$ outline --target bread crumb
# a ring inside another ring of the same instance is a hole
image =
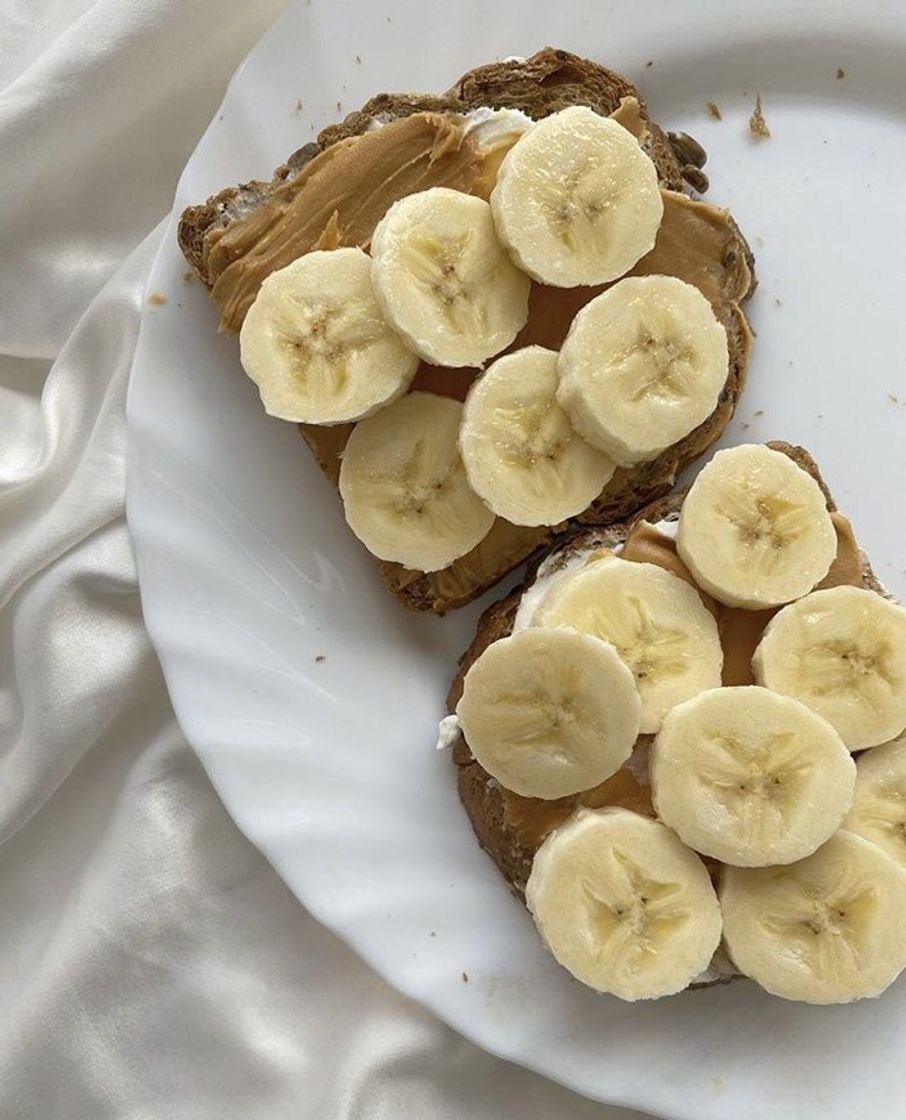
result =
[[[165,293],[158,291],[153,291],[149,294],[147,302],[153,306],[158,306],[166,304],[168,302],[168,298]]]
[[[297,99],[294,109],[295,113],[299,113],[303,111],[303,103],[301,99]]]
[[[430,937],[435,938],[437,937],[436,931],[432,930],[429,935]]]
[[[777,308],[778,307],[782,306],[782,302],[780,298],[775,298],[774,300],[774,304]]]
[[[841,67],[836,70],[836,79],[840,80],[845,78],[845,70]]]
[[[316,663],[323,663],[326,659],[326,655],[322,653],[318,653],[314,659]]]
[[[339,113],[342,110],[342,106],[340,101],[338,100],[336,103],[336,108]]]
[[[723,120],[721,111],[717,104],[712,101],[706,102],[706,107],[711,118],[719,121]]]
[[[362,60],[360,55],[356,54],[354,57],[357,64],[361,64]]]
[[[188,283],[192,282],[194,273],[190,270],[182,272],[182,280],[184,283]]]
[[[742,422],[741,424],[741,428],[745,431],[749,430],[750,426],[751,425],[747,422]]]
[[[888,397],[891,402],[896,405],[900,404],[900,400],[898,396],[892,393],[888,393]]]
[[[646,65],[646,68],[649,68],[653,66],[653,60],[648,60],[645,65]]]
[[[754,417],[759,417],[764,415],[764,411],[763,409],[755,410]]]
[[[462,974],[462,980],[465,984],[469,982],[469,977],[467,973],[468,972],[463,971]]]
[[[770,138],[771,133],[766,123],[763,112],[763,108],[761,95],[757,93],[755,107],[749,119],[748,126],[750,133],[757,138],[762,139]]]

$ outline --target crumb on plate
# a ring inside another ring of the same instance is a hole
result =
[[[762,139],[770,138],[771,134],[764,117],[762,99],[760,94],[757,94],[754,109],[749,119],[748,126],[750,133],[757,138]]]
[[[712,101],[707,101],[706,106],[710,117],[718,121],[722,120],[722,114],[720,109],[717,104]]]
[[[168,298],[166,294],[156,290],[149,293],[147,301],[151,306],[158,306],[166,304],[168,302]]]

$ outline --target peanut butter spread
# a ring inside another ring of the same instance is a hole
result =
[[[246,216],[207,233],[205,250],[212,297],[220,311],[220,330],[235,334],[265,277],[312,249],[356,245],[367,247],[376,224],[392,203],[410,193],[442,185],[488,198],[503,157],[521,133],[518,127],[493,132],[489,139],[465,117],[447,113],[419,112],[338,142],[315,155]],[[736,301],[748,292],[752,277],[727,212],[679,193],[663,191],[664,215],[654,248],[629,274],[673,274],[700,288],[730,331],[747,330]],[[486,538],[474,549],[431,578],[434,595],[450,602],[470,593],[478,573],[500,572],[548,540],[547,529],[518,527],[497,519]],[[602,291],[601,287],[561,289],[533,283],[528,320],[511,349],[533,344],[559,349],[576,312]],[[334,485],[338,483],[340,456],[353,425],[299,427],[324,473]],[[463,399],[479,371],[473,368],[449,369],[421,363],[412,387]],[[644,142],[647,126],[637,99],[625,97],[611,116]],[[387,584],[398,591],[422,579],[422,574],[390,563],[382,565]],[[616,492],[624,485],[624,472],[618,471],[603,493]]]
[[[524,797],[501,788],[506,823],[522,846],[532,851],[578,807],[620,806],[648,815],[654,815],[647,778],[647,758],[652,736],[641,736],[635,748],[632,761],[600,785],[573,796],[552,801]],[[705,605],[716,615],[724,656],[723,685],[742,685],[755,683],[751,668],[752,656],[766,626],[776,611],[752,611],[722,606],[698,589],[689,571],[678,556],[674,539],[643,521],[638,523],[626,539],[621,555],[626,560],[657,564],[683,579],[698,590]],[[862,586],[862,559],[848,519],[835,511],[831,515],[837,535],[837,555],[828,574],[818,586],[824,588],[847,584]]]
[[[441,185],[487,198],[493,186],[501,159],[516,138],[516,133],[489,147],[480,147],[475,135],[467,132],[462,118],[447,114],[418,113],[396,120],[380,128],[335,143],[304,164],[299,173],[274,190],[265,202],[242,220],[230,224],[208,247],[207,262],[214,300],[220,311],[220,330],[230,333],[237,332],[265,277],[315,248],[368,244],[376,224],[394,201],[415,192]]]
[[[519,795],[501,787],[505,820],[521,846],[534,852],[548,834],[565,821],[578,807],[597,808],[608,806],[621,806],[648,816],[655,816],[647,780],[643,783],[630,766],[625,766],[604,782],[591,789],[569,797],[553,800],[545,800]],[[648,736],[641,739],[636,745],[635,752],[647,751]],[[647,769],[647,756],[643,762]]]
[[[297,173],[268,194],[267,199],[248,215],[225,228],[210,230],[206,240],[206,261],[212,297],[220,312],[220,331],[237,333],[264,278],[310,250],[351,246],[367,247],[378,221],[395,201],[416,192],[440,185],[488,199],[502,159],[521,134],[518,128],[500,130],[488,143],[478,129],[469,129],[466,117],[448,113],[420,112],[394,120],[373,130],[334,143],[305,163]],[[612,117],[641,140],[647,130],[636,98],[624,98]]]

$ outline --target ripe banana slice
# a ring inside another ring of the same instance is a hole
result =
[[[654,275],[626,278],[589,302],[575,317],[561,351],[558,367],[561,382],[557,397],[578,431],[592,444],[606,452],[621,466],[652,459],[693,430],[713,412],[727,377],[729,365],[727,335],[704,295],[695,287],[675,277]]]
[[[600,810],[579,810],[549,836],[536,853],[526,889],[526,902],[541,935],[554,957],[576,978],[595,989],[631,1001],[657,998],[681,991],[708,967],[721,936],[721,917],[715,893],[704,865],[665,825],[620,807]]]
[[[358,538],[380,559],[397,562],[417,571],[431,572],[444,568],[474,547],[488,534],[495,517],[469,486],[458,450],[458,434],[463,406],[456,400],[423,392],[412,392],[354,428],[343,453],[339,484],[347,521]]]
[[[880,847],[906,870],[906,734],[895,740],[859,755],[856,761],[857,772],[854,803],[842,826]]]
[[[906,728],[906,609],[874,592],[846,585],[814,592],[781,610],[770,622],[753,657],[753,670],[759,685],[796,697],[831,723],[851,750],[872,747],[892,739]]]
[[[725,943],[735,965],[767,991],[783,998],[817,1004],[845,1003],[882,994],[906,965],[906,875],[882,849],[842,829],[810,857],[789,866],[753,869],[724,868],[719,894],[723,917]]]
[[[400,396],[410,384],[420,363],[382,316],[371,283],[371,266],[368,256],[358,248],[343,248],[331,251],[312,251],[267,277],[245,319],[240,334],[240,358],[247,375],[258,385],[263,405],[270,415],[297,422],[328,425],[362,419]]]
[[[798,702],[755,686],[723,687],[705,692],[674,708],[665,719],[652,751],[650,772],[654,807],[659,817],[693,849],[728,864],[747,867],[787,864],[811,854],[837,830],[852,803],[856,771],[851,757],[839,736],[827,722]]]
[[[837,551],[837,536],[823,495],[816,481],[784,454],[763,445],[742,445],[718,452],[700,472],[682,504],[677,535],[678,553],[701,587],[725,605],[761,609],[787,603],[808,593],[827,573]]]
[[[641,733],[653,733],[658,730],[665,715],[675,705],[703,691],[720,686],[723,657],[716,621],[689,583],[657,565],[622,560],[612,555],[604,555],[552,585],[532,616],[530,625],[547,627],[568,626],[610,642],[634,674],[642,702]]]
[[[606,455],[590,446],[574,430],[556,400],[557,378],[557,353],[532,345],[499,358],[473,385],[466,399],[460,438],[460,448],[470,484],[496,514],[519,526],[554,525],[588,508],[615,472],[615,465]]]
[[[527,321],[530,279],[516,268],[497,239],[489,205],[484,200],[447,188],[437,187],[402,198],[391,207],[375,229],[371,242],[373,284],[384,315],[416,353],[430,363],[448,366],[478,366],[507,347]]]
[[[653,248],[664,210],[655,167],[628,129],[586,107],[573,106],[539,121],[519,139],[503,160],[490,201],[498,234],[521,269],[543,283],[560,287],[603,284],[621,276]]]
[[[594,787],[610,776],[628,759],[639,732],[640,700],[631,674],[610,644],[572,630],[529,629],[492,643],[468,670],[456,713],[470,749],[482,766],[507,789],[525,796],[554,799]]]

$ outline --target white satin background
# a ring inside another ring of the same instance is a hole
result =
[[[232,71],[282,5],[277,0],[0,0],[0,1115],[6,1120],[196,1120],[207,1117],[432,1120],[620,1120],[637,1114],[601,1106],[480,1052],[387,986],[305,912],[228,818],[176,724],[144,626],[123,507],[126,388],[147,274],[179,172],[212,112]]]

